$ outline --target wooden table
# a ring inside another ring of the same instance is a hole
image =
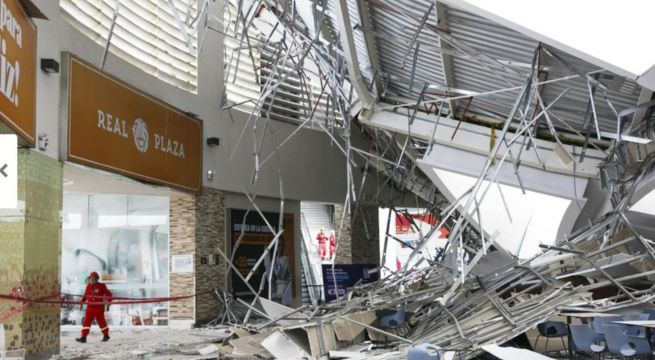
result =
[[[595,312],[573,312],[571,313],[560,313],[561,316],[566,316],[567,320],[567,324],[568,334],[567,338],[568,340],[568,351],[569,359],[573,359],[574,353],[573,349],[574,345],[572,339],[570,327],[572,317],[581,318],[588,318],[605,317],[622,316],[619,314],[614,314]]]
[[[652,350],[651,334],[652,335],[651,329],[655,328],[655,320],[624,320],[622,321],[612,321],[612,323],[621,324],[632,326],[637,326],[644,327],[646,331],[645,334],[647,340],[651,351],[649,355],[649,359],[653,359]]]

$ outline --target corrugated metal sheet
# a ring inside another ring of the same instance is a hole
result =
[[[360,22],[359,12],[357,4],[357,0],[348,0],[347,3],[350,21],[353,28],[353,36],[355,43],[357,53],[357,57],[362,74],[369,84],[375,71],[371,66],[371,62],[369,58],[366,43],[362,29],[365,26]],[[336,1],[326,1],[327,10],[326,15],[328,16],[330,24],[329,28],[333,31],[338,28],[337,23]],[[339,37],[338,31],[332,35],[336,39],[340,38]],[[341,48],[340,43],[337,43],[338,47]]]
[[[177,24],[172,10],[167,2],[150,0],[146,1],[123,0],[120,4],[120,8],[113,30],[109,51],[142,70],[166,82],[192,92],[197,91],[197,41],[197,29],[184,28],[190,44],[187,44]],[[104,47],[108,39],[117,2],[112,1],[94,0],[77,1],[71,0],[61,0],[60,5],[62,16],[74,27],[99,45]],[[196,1],[174,0],[172,3],[180,14],[192,17],[198,12]]]
[[[413,86],[410,91],[410,82],[414,49],[410,51],[403,68],[403,57],[421,18],[433,2],[429,0],[395,0],[379,2],[368,2],[376,43],[378,61],[382,72],[390,75],[387,94],[416,98],[425,82],[441,87],[445,86],[437,34],[434,29],[436,25],[436,14],[430,14],[427,23],[418,37],[419,48]],[[493,70],[488,66],[489,58],[481,61],[459,50],[452,54],[454,83],[451,87],[476,92],[485,92],[522,85],[528,74],[534,51],[539,45],[538,41],[486,19],[458,9],[446,7],[446,18],[449,31],[456,40],[497,61],[496,68],[502,64],[508,67],[509,71]],[[546,85],[543,92],[545,102],[549,103],[568,87],[570,92],[551,108],[554,113],[571,125],[581,130],[589,98],[586,81],[580,78]],[[510,91],[489,96],[476,97],[472,102],[468,111],[505,118],[511,108],[519,91]],[[607,96],[618,110],[636,105],[640,89],[633,81],[619,82],[617,87],[607,90]],[[611,131],[616,128],[616,119],[601,93],[597,91],[595,103],[601,129]],[[541,59],[550,79],[571,75],[571,70],[543,53]],[[369,64],[361,28],[354,31],[360,64],[365,75],[370,76],[365,67]],[[598,70],[590,64],[566,54],[560,55],[583,72]],[[356,11],[356,0],[349,0],[351,21],[356,25],[359,20]],[[328,7],[334,7],[334,0],[328,0]],[[566,127],[554,120],[556,128]],[[466,100],[459,100],[460,107],[466,104]],[[603,75],[611,75],[608,71]]]
[[[544,90],[546,101],[555,97],[566,88],[570,89],[565,97],[553,106],[553,111],[572,125],[582,126],[589,99],[589,93],[586,80],[578,78],[569,81],[547,85]],[[607,96],[618,111],[636,105],[639,95],[640,87],[631,80],[619,81],[618,88],[614,89],[610,87],[607,92]],[[601,130],[616,131],[616,118],[601,92],[597,91],[595,97],[595,104]],[[570,74],[569,70],[562,67],[557,60],[550,58],[546,54],[544,62],[546,66],[552,66],[552,71],[549,72],[549,78],[556,78]],[[566,54],[555,51],[567,61],[580,70],[586,72],[597,70],[597,68],[583,61]],[[600,79],[608,84],[611,79]],[[619,90],[623,84],[624,91]],[[606,71],[605,75],[611,75]]]
[[[283,49],[280,56],[275,46],[271,44],[261,45],[260,38],[269,34],[260,34],[256,26],[252,26],[247,30],[255,63],[253,68],[253,61],[247,48],[247,42],[240,43],[240,38],[224,37],[226,62],[230,63],[226,75],[227,98],[230,104],[239,104],[233,109],[251,113],[255,108],[255,104],[260,101],[262,93],[262,86],[272,78],[270,84],[277,84],[282,77],[287,76],[283,83],[279,84],[274,92],[264,100],[261,110],[261,116],[268,116],[275,120],[294,123],[300,123],[311,116],[312,110],[321,93],[320,85],[317,80],[311,83],[311,79],[307,79],[308,83],[301,81],[300,75],[294,71],[295,64],[290,56],[283,65],[279,63],[280,57],[287,53]],[[319,121],[325,122],[328,105],[328,97],[324,94],[320,99],[312,122]],[[228,29],[228,34],[233,34],[236,24],[236,8],[232,4],[229,12],[225,12],[224,16]],[[277,64],[277,71],[273,73],[273,64]]]
[[[372,67],[369,57],[363,30],[364,26],[361,21],[357,4],[357,0],[348,0],[348,7],[351,24],[358,30],[354,30],[353,32],[357,53],[359,63],[362,74],[366,79],[369,84],[375,71]]]
[[[240,104],[235,109],[250,113],[256,108],[254,103],[259,97],[261,93],[255,67],[261,67],[261,59],[260,52],[255,50],[259,43],[259,36],[258,29],[253,26],[248,29],[247,35],[253,48],[253,59],[251,59],[249,51],[243,47],[247,46],[245,39],[241,45],[241,38],[233,38],[229,36],[224,36],[224,53],[225,61],[227,65],[225,74],[227,99],[229,104]],[[230,34],[234,34],[236,26],[236,7],[230,4],[228,10],[223,13],[225,23],[226,33]]]
[[[446,17],[449,31],[456,39],[474,48],[481,53],[500,61],[517,63],[530,64],[532,59],[533,53],[538,43],[513,31],[471,14],[457,9],[446,7]],[[510,74],[496,70],[492,71],[488,66],[478,60],[458,51],[453,57],[453,71],[455,87],[478,92],[486,92],[523,84],[528,74],[528,70],[516,67],[509,68],[517,75]],[[510,111],[519,91],[511,91],[488,96],[477,97],[472,100],[469,112],[492,113],[502,118],[506,117]]]
[[[392,75],[387,93],[399,95],[417,97],[426,82],[441,86],[445,86],[438,42],[438,38],[433,31],[425,29],[418,35],[419,50],[415,72],[413,90],[409,91],[415,45],[407,56],[404,67],[402,67],[403,57],[417,28],[417,24],[409,23],[402,17],[388,9],[377,6],[371,6],[370,10],[376,42],[378,58],[382,72]],[[417,21],[421,19],[426,10],[430,7],[432,0],[404,1],[393,2],[406,11],[416,16]],[[425,27],[436,27],[435,15],[430,15]]]
[[[446,87],[436,26],[436,9],[431,10],[426,23],[416,40],[419,48],[415,69],[413,65],[415,43],[405,58],[405,55],[421,19],[433,4],[433,0],[381,0],[364,2],[365,10],[369,12],[371,24],[361,24],[357,0],[347,0],[348,8],[360,69],[368,84],[376,70],[389,77],[387,95],[416,99],[426,82],[437,89]],[[446,23],[454,42],[455,49],[447,51],[452,60],[453,88],[475,93],[487,92],[522,85],[529,73],[534,51],[540,45],[537,41],[491,21],[461,10],[444,6]],[[568,88],[570,92],[552,107],[554,125],[559,128],[567,128],[556,119],[561,118],[582,132],[589,96],[585,79],[579,78],[545,85],[542,96],[547,104]],[[271,106],[273,118],[285,121],[302,121],[310,114],[313,103],[320,93],[320,83],[311,84],[312,102],[306,100],[304,85],[295,73],[278,90],[274,99],[266,99],[266,107]],[[474,97],[468,112],[492,116],[502,119],[506,117],[516,99],[518,90]],[[247,54],[242,50],[239,70],[245,75],[227,87],[234,91],[233,102],[249,98],[256,101],[259,90]],[[633,82],[614,78],[606,95],[619,110],[635,105],[641,88]],[[320,0],[311,5],[319,12],[325,6],[325,20],[321,30],[330,32],[331,41],[339,48],[335,6],[337,0]],[[616,130],[616,119],[601,93],[597,91],[595,103],[601,129],[607,131]],[[541,60],[549,80],[570,75],[572,70],[542,52]],[[270,73],[266,64],[275,61],[272,47],[266,46],[261,53],[261,81],[265,82]],[[377,61],[380,69],[372,69],[363,31],[373,31]],[[598,70],[594,66],[566,54],[559,53],[561,57],[583,72]],[[325,121],[328,98],[324,96],[315,115],[317,121]],[[227,40],[226,53],[237,45]],[[603,82],[613,75],[603,71]],[[294,64],[288,63],[285,67],[286,72],[292,70]],[[460,107],[468,103],[465,98],[457,102]],[[482,55],[472,54],[464,47],[468,47]],[[253,108],[247,103],[244,108]]]

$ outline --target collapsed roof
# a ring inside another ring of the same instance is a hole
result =
[[[366,178],[353,175],[359,160],[388,177],[384,184],[419,197],[441,221],[432,231],[444,226],[449,229],[448,241],[440,257],[423,259],[431,265],[423,270],[405,268],[371,285],[356,287],[345,299],[315,308],[305,317],[309,323],[331,322],[358,311],[403,308],[413,314],[407,329],[391,336],[399,347],[426,341],[446,347],[471,349],[465,356],[473,356],[483,345],[503,342],[564,310],[616,310],[653,302],[651,280],[655,272],[655,252],[646,223],[649,215],[629,209],[652,190],[652,94],[647,79],[614,66],[601,67],[604,61],[581,51],[571,54],[571,48],[531,30],[529,36],[498,23],[499,17],[471,1],[388,0],[258,1],[234,0],[224,5],[224,32],[227,40],[224,109],[251,113],[247,126],[277,120],[320,129],[336,143],[347,164],[348,188],[344,204],[355,217],[358,201],[378,202],[377,196],[363,192]],[[259,296],[256,289],[251,289],[256,296],[241,317],[225,312],[223,320],[247,322]],[[431,233],[423,234],[411,258],[419,257]],[[598,297],[589,294],[607,286],[615,289],[614,295]],[[255,148],[254,184],[260,164],[275,154],[262,158]],[[356,147],[355,137],[362,136],[371,143],[368,150]],[[266,325],[286,326],[270,316]],[[504,25],[526,30],[507,19]],[[275,247],[275,240],[262,257]]]

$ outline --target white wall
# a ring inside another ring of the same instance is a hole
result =
[[[233,111],[233,120],[224,112],[220,110],[220,98],[223,86],[223,55],[222,36],[215,32],[208,31],[199,59],[199,83],[197,96],[163,82],[110,54],[105,65],[105,71],[133,86],[182,110],[197,114],[204,122],[204,136],[220,137],[221,145],[213,149],[204,145],[203,174],[210,168],[217,173],[211,182],[204,177],[204,186],[241,193],[243,187],[248,187],[254,166],[252,125],[249,126],[231,163],[228,159],[249,115]],[[331,147],[329,138],[320,132],[309,130],[302,130],[287,143],[280,153],[261,168],[256,190],[258,194],[279,198],[278,167],[282,174],[285,198],[330,202],[342,202],[345,196],[345,159],[338,149]],[[35,20],[38,29],[37,65],[41,58],[53,58],[61,61],[61,52],[69,52],[92,64],[98,65],[104,49],[87,38],[68,24],[60,15],[58,0],[35,0],[36,4],[50,20]],[[46,152],[49,157],[59,158],[59,109],[60,99],[66,96],[60,92],[60,74],[49,74],[37,69],[37,134],[46,133],[50,138],[50,147]],[[294,126],[274,121],[266,140],[263,153],[264,158],[294,130]],[[219,1],[210,6],[214,13],[222,7]],[[264,121],[259,121],[258,134],[264,130]]]

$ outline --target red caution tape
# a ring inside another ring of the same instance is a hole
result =
[[[125,305],[151,303],[168,302],[175,301],[212,293],[214,291],[207,291],[191,295],[172,297],[144,298],[114,297],[96,296],[93,298],[100,298],[104,301],[71,301],[62,299],[62,297],[78,297],[82,299],[83,295],[59,293],[44,297],[32,299],[21,296],[15,293],[12,295],[0,294],[0,300],[9,300],[23,303],[23,305],[18,307],[12,307],[10,311],[0,316],[0,321],[4,320],[23,311],[24,309],[32,304],[49,304],[72,305]],[[57,300],[50,300],[53,298],[60,298]]]
[[[24,303],[23,305],[18,307],[11,307],[10,311],[0,316],[0,322],[12,316],[22,312],[26,308],[34,302],[39,301],[47,301],[45,300],[60,296],[60,294],[52,294],[52,295],[40,298],[35,299],[35,301],[30,301],[16,300]],[[5,298],[16,299],[20,297],[15,295],[10,296],[4,295],[0,295],[0,299],[7,299]]]

